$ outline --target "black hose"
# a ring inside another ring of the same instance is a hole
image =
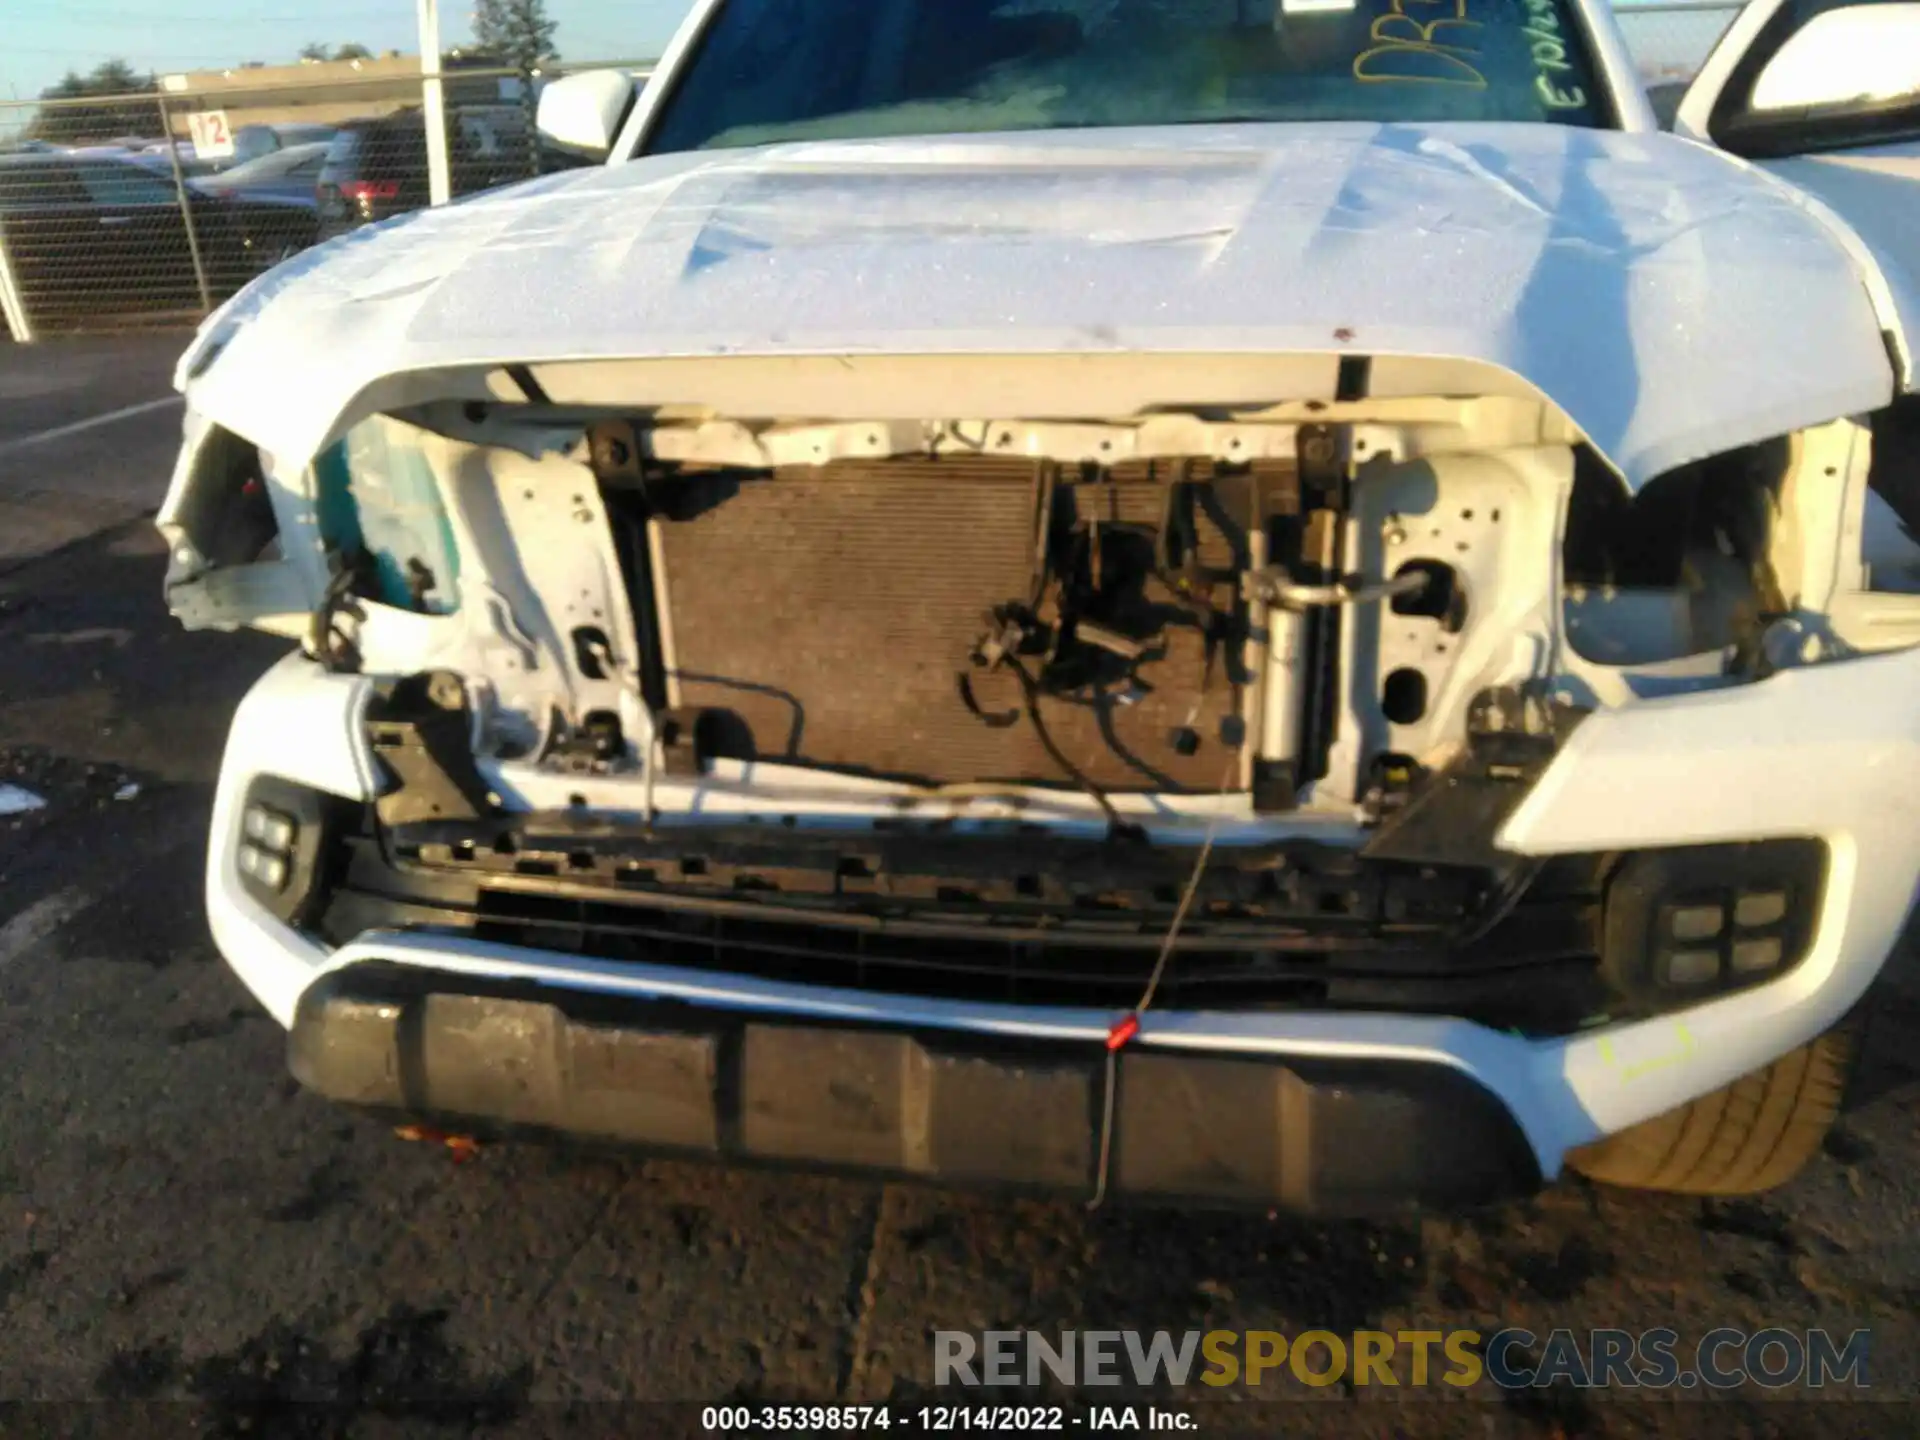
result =
[[[1026,704],[1026,712],[1045,751],[1069,778],[1100,807],[1109,824],[1108,839],[1140,838],[1140,829],[1125,822],[1102,788],[1089,777],[1059,748],[1045,722],[1040,709],[1041,691],[1036,681],[1018,657],[1008,655],[1007,660],[1020,683]]]

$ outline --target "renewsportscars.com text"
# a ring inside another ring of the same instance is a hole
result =
[[[1484,1383],[1511,1390],[1560,1384],[1581,1388],[1732,1388],[1749,1384],[1770,1388],[1868,1387],[1869,1331],[1716,1328],[1688,1341],[1673,1329],[1557,1329],[1542,1335],[1515,1326],[1488,1332],[1467,1329],[1333,1332],[1201,1331],[935,1331],[934,1384],[963,1387],[1037,1386],[1049,1380],[1070,1386],[1219,1387],[1283,1384],[1470,1388]]]

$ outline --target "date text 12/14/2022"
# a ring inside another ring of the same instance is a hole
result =
[[[783,1432],[810,1435],[863,1430],[1006,1435],[1023,1433],[1122,1432],[1197,1433],[1199,1426],[1191,1413],[1175,1408],[1150,1405],[1096,1406],[1073,1412],[1061,1406],[960,1405],[908,1406],[868,1405],[810,1406],[707,1406],[701,1413],[701,1430],[710,1433],[753,1433]]]

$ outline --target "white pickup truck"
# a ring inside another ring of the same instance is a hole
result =
[[[283,264],[209,319],[182,362],[186,440],[163,513],[170,604],[189,626],[257,626],[301,641],[238,710],[214,814],[206,894],[219,947],[289,1035],[294,1073],[336,1100],[455,1126],[588,1137],[734,1161],[810,1165],[1182,1204],[1227,1201],[1331,1214],[1488,1203],[1575,1169],[1619,1183],[1728,1194],[1781,1183],[1815,1150],[1839,1100],[1853,1019],[1906,922],[1920,875],[1920,606],[1898,517],[1920,520],[1920,4],[1757,0],[1738,18],[1663,134],[1599,0],[701,0],[646,85],[603,71],[552,84],[540,103],[547,138],[607,162],[356,232]]]

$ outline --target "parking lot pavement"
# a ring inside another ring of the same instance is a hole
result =
[[[0,779],[34,788],[47,807],[0,823],[0,1057],[0,1430],[144,1434],[190,1426],[221,1434],[668,1434],[695,1428],[697,1411],[668,1415],[619,1402],[930,1401],[935,1329],[1385,1330],[1672,1326],[1691,1343],[1716,1326],[1871,1329],[1870,1395],[1742,1392],[1670,1405],[1567,1389],[1435,1398],[1435,1391],[1282,1385],[1280,1406],[1216,1401],[1194,1409],[1200,1435],[1557,1437],[1669,1435],[1912,1435],[1920,1430],[1920,991],[1903,965],[1883,1000],[1859,1094],[1823,1158],[1786,1190],[1755,1200],[1707,1203],[1562,1185],[1532,1202],[1468,1218],[1318,1225],[1257,1215],[1112,1210],[510,1145],[486,1147],[469,1163],[308,1097],[285,1076],[282,1037],[214,955],[200,905],[201,839],[223,730],[239,693],[284,647],[263,637],[182,634],[159,607],[162,547],[137,521],[0,573]],[[168,453],[128,446],[126,464],[149,475]]]
[[[157,507],[163,497],[171,453],[179,434],[181,407],[171,388],[171,371],[188,338],[182,331],[146,335],[57,339],[34,345],[0,345],[0,569]]]

